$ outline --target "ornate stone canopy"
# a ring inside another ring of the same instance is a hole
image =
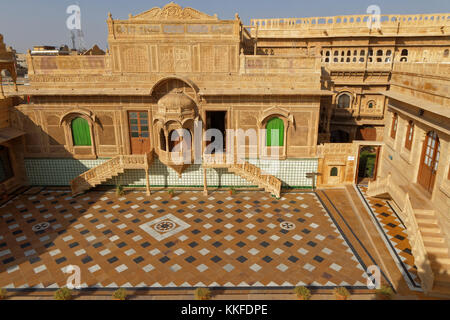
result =
[[[175,89],[165,95],[159,99],[158,104],[158,109],[156,115],[155,115],[157,119],[162,121],[164,124],[170,121],[176,121],[182,124],[186,121],[195,118],[197,113],[196,110],[196,103],[180,89]]]
[[[217,16],[212,16],[191,8],[189,7],[183,8],[177,4],[172,2],[161,8],[156,7],[144,12],[139,14],[135,16],[131,16],[130,19],[145,20],[202,20],[218,20]]]

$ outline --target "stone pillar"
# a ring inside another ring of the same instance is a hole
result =
[[[207,184],[206,168],[203,168],[203,182],[204,186],[203,193],[206,197],[208,195]]]
[[[148,167],[146,170],[145,168],[146,176],[146,195],[149,196],[150,196],[151,192],[150,191],[150,187],[149,172]]]

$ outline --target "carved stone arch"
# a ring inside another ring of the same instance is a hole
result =
[[[73,119],[77,117],[81,117],[88,121],[92,127],[96,123],[97,119],[96,115],[91,111],[86,109],[79,108],[75,108],[67,111],[60,117],[60,121],[59,123],[60,127],[64,123],[70,123]]]
[[[98,139],[95,133],[96,126],[97,122],[97,118],[95,114],[91,111],[86,109],[77,107],[77,108],[68,109],[64,113],[60,118],[59,122],[59,126],[63,126],[66,133],[66,140],[69,151],[76,154],[76,150],[80,148],[91,148],[91,153],[89,156],[97,157],[97,152],[96,147],[98,143]],[[83,119],[87,121],[89,125],[89,132],[91,140],[91,146],[75,146],[73,142],[72,123],[73,120],[78,117]]]
[[[280,117],[285,123],[286,130],[290,124],[294,126],[294,118],[292,114],[288,110],[279,107],[273,106],[261,112],[261,113],[258,118],[258,124],[259,128],[264,128],[264,127],[268,120],[269,120],[274,117]]]
[[[356,93],[352,92],[350,89],[344,88],[344,89],[336,93],[333,97],[333,103],[337,108],[338,102],[340,97],[344,95],[348,95],[350,99],[349,105],[349,109],[351,109],[354,104],[357,103],[357,97]]]
[[[195,83],[189,79],[185,77],[176,76],[176,75],[166,77],[162,78],[156,82],[153,86],[150,91],[151,96],[158,100],[164,95],[172,91],[175,87],[182,88],[183,86],[180,84],[184,83],[185,85],[184,87],[188,87],[192,90],[183,90],[184,93],[192,98],[197,105],[199,102],[199,97],[198,95],[199,89]]]

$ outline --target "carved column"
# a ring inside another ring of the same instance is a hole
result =
[[[204,186],[203,193],[206,197],[208,194],[207,185],[207,181],[206,168],[203,168],[203,182]]]

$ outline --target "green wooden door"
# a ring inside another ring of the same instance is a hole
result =
[[[267,136],[266,145],[269,146],[283,146],[284,144],[284,125],[283,121],[279,118],[274,118],[270,120],[269,120],[266,126],[266,138]]]
[[[79,117],[73,120],[71,124],[73,141],[73,145],[76,146],[91,146],[91,138],[89,125],[87,121],[87,120],[84,119]]]

